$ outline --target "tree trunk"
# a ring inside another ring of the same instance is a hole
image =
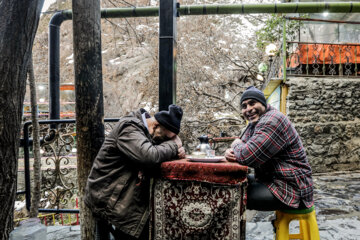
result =
[[[34,39],[38,24],[41,10],[43,4],[43,0],[35,0],[31,1],[25,0],[7,0],[5,1],[0,1],[0,201],[1,205],[0,218],[0,239],[8,239],[9,234],[13,227],[14,200],[16,195],[17,173],[17,161],[19,146],[20,132],[23,103],[25,93],[26,79],[26,73]]]
[[[75,77],[76,99],[76,117],[77,141],[77,149],[78,163],[77,167],[78,175],[78,182],[80,198],[80,209],[81,235],[82,239],[94,239],[95,227],[95,222],[90,211],[85,205],[83,199],[86,182],[88,176],[94,160],[101,146],[104,139],[104,121],[103,98],[102,73],[101,52],[101,41],[100,0],[80,0],[72,2],[73,14],[73,35],[74,57]]]
[[[39,133],[40,129],[38,121],[38,110],[36,88],[33,65],[32,56],[31,54],[28,69],[28,79],[30,87],[31,109],[32,128],[33,144],[33,154],[34,158],[33,167],[33,182],[34,184],[32,189],[31,200],[30,215],[29,213],[30,218],[36,218],[38,215],[38,210],[39,204],[41,197],[41,167],[40,144],[40,140]]]

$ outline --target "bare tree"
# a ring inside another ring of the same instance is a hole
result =
[[[22,0],[9,0],[5,1],[0,1],[0,83],[0,200],[2,208],[0,215],[0,239],[8,239],[9,233],[13,227],[13,209],[16,192],[17,174],[17,161],[19,145],[22,110],[26,84],[26,73],[32,49],[33,42],[37,28],[39,20],[41,8],[43,4],[43,0],[36,0],[32,1]]]
[[[188,151],[192,149],[197,136],[201,134],[209,134],[217,136],[222,132],[226,132],[231,136],[237,136],[245,125],[240,109],[240,97],[243,91],[250,85],[254,85],[260,88],[264,82],[258,79],[258,65],[263,59],[261,50],[257,49],[255,31],[267,16],[247,15],[218,15],[214,16],[182,16],[178,17],[177,57],[178,61],[177,70],[177,101],[184,109],[184,122],[181,133]],[[120,19],[111,19],[107,20],[113,30],[113,37],[114,51],[120,53],[115,56],[108,52],[104,56],[104,64],[113,70],[104,72],[104,90],[106,114],[113,112],[118,115],[123,114],[139,106],[157,109],[158,77],[158,18],[133,18],[128,20]],[[144,7],[144,1],[135,1],[109,0],[104,2],[109,7],[123,7],[130,4]],[[189,5],[202,3],[197,1],[187,0],[179,3]],[[146,59],[146,64],[140,60],[136,61],[136,57]],[[130,74],[131,70],[140,74]],[[105,61],[110,58],[110,65]],[[127,58],[121,58],[125,53]],[[116,59],[116,65],[111,63]],[[205,4],[212,4],[208,0]]]
[[[177,103],[183,105],[185,112],[183,129],[185,144],[192,141],[198,141],[193,137],[202,134],[208,134],[217,135],[221,132],[226,132],[232,136],[236,136],[245,124],[239,108],[239,98],[248,85],[255,85],[260,88],[264,81],[257,79],[257,66],[263,59],[263,53],[257,49],[255,31],[268,15],[214,15],[212,16],[181,16],[177,20],[177,45]],[[157,109],[158,99],[158,28],[159,20],[156,16],[147,18],[120,18],[102,19],[102,54],[104,97],[104,108],[106,117],[119,117],[139,107],[144,107],[151,111]],[[61,70],[62,81],[68,81],[73,76],[72,65],[69,59],[72,55],[71,43],[64,42],[71,36],[71,27],[67,26],[65,21],[62,33],[62,51]],[[158,5],[158,1],[140,0],[105,0],[100,3],[106,8],[137,6]],[[218,1],[190,0],[180,0],[181,5],[207,4],[218,3]],[[223,0],[222,4],[235,3],[231,0]],[[251,0],[251,2],[261,2],[261,0]]]
[[[257,79],[258,72],[257,67],[262,59],[262,54],[256,47],[255,35],[252,29],[261,23],[247,16],[234,15],[226,16],[209,16],[185,17],[180,19],[178,25],[179,29],[178,40],[178,103],[184,107],[185,116],[182,131],[187,150],[191,151],[197,141],[196,137],[203,134],[209,134],[215,136],[219,136],[221,132],[225,132],[230,136],[237,136],[245,125],[245,121],[242,117],[240,107],[240,98],[243,91],[250,85],[261,86],[263,81]]]
[[[31,55],[28,68],[28,79],[30,88],[31,110],[32,127],[33,145],[33,156],[34,160],[33,165],[33,184],[31,202],[29,217],[33,218],[38,216],[38,210],[41,197],[41,166],[40,143],[40,138],[39,134],[40,128],[38,120],[38,110],[36,89],[36,85],[35,81],[33,63],[32,59],[32,55]]]

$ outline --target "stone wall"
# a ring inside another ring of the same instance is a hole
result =
[[[288,82],[289,88],[289,93],[287,99],[287,113],[301,137],[314,172],[323,172],[341,170],[360,169],[360,79],[348,78],[337,79],[331,78],[298,78],[290,78]]]

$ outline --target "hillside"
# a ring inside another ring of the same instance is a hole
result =
[[[257,66],[262,59],[262,54],[255,47],[254,31],[261,22],[259,16],[249,16],[231,15],[227,16],[196,16],[180,17],[177,22],[178,30],[177,43],[178,47],[177,64],[177,101],[184,109],[185,115],[183,133],[189,138],[203,134],[211,134],[218,135],[223,131],[235,136],[244,124],[243,120],[240,115],[239,102],[239,95],[249,85],[261,85],[262,81],[257,80]],[[128,18],[126,19],[102,19],[102,55],[105,113],[106,117],[119,117],[134,109],[144,107],[148,110],[157,111],[158,95],[158,18]],[[44,14],[41,19],[34,46],[34,62],[36,78],[38,83],[48,83],[48,24],[52,14]],[[61,83],[74,83],[73,64],[72,33],[72,21],[66,21],[61,25],[60,68]],[[102,1],[102,8],[119,7],[128,7],[129,3],[138,6],[157,5],[156,1],[108,1]],[[59,1],[51,6],[47,11],[53,11],[71,8],[71,0]],[[199,1],[179,1],[183,5],[199,4]],[[231,3],[231,0],[223,3]]]

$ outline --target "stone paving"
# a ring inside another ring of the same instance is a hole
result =
[[[81,239],[80,230],[80,225],[76,225],[78,226],[51,226],[47,227],[47,240],[79,240]]]
[[[355,171],[351,172],[338,172],[327,174],[314,174],[315,192],[315,204],[320,235],[321,240],[360,240],[360,171]],[[274,216],[273,212],[260,212],[247,210],[246,240],[262,240],[273,239],[273,229],[271,224],[271,220]],[[65,227],[48,227],[48,240],[69,239],[80,239],[80,226]],[[296,232],[298,225],[291,223],[291,231]]]
[[[353,172],[337,172],[329,174],[314,174],[315,193],[314,197],[320,236],[321,240],[356,240],[360,239],[360,171]],[[262,240],[273,239],[273,230],[270,222],[274,217],[273,212],[267,212],[247,211],[246,239]],[[296,232],[296,225],[291,223],[291,231]]]

